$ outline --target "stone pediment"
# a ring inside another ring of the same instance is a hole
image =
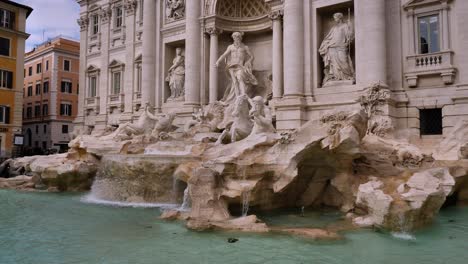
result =
[[[125,65],[125,64],[119,61],[114,59],[114,61],[113,59],[109,65],[109,68],[124,67]]]
[[[442,4],[447,3],[451,1],[452,0],[412,0],[407,3],[403,5],[403,8],[407,10],[408,9],[412,9],[424,6]]]
[[[142,62],[142,54],[140,54],[135,58],[135,62]]]
[[[100,71],[100,69],[94,65],[89,65],[86,70],[86,72],[96,72]]]

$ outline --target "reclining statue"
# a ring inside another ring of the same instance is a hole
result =
[[[107,138],[111,138],[117,140],[124,140],[131,139],[133,136],[146,134],[150,134],[153,128],[155,123],[153,120],[158,120],[149,110],[149,103],[147,103],[144,110],[141,115],[135,123],[128,122],[124,124],[119,125],[119,127],[111,134],[107,136],[102,137],[103,139]]]
[[[155,121],[155,124],[153,130],[152,128],[151,137],[149,137],[153,140],[159,140],[163,133],[167,133],[172,131],[174,129],[173,122],[176,116],[176,114],[172,113],[168,113],[161,117],[157,117],[153,115],[149,116],[149,118]]]

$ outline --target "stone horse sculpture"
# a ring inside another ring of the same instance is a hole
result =
[[[233,120],[232,123],[228,124],[226,128],[222,133],[215,144],[222,144],[223,140],[229,136],[232,143],[243,139],[247,137],[251,132],[254,125],[250,117],[249,110],[249,99],[247,95],[242,95],[237,97],[234,106],[234,110],[232,113]]]

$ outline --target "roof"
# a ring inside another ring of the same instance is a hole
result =
[[[26,17],[28,17],[31,13],[33,10],[34,9],[30,7],[22,4],[20,4],[16,2],[8,0],[0,0],[0,2],[1,2],[11,5],[21,8],[26,9],[27,11]]]

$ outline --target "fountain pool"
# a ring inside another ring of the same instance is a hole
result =
[[[345,240],[333,242],[316,242],[286,235],[270,234],[242,234],[230,232],[204,232],[200,233],[189,231],[180,222],[169,223],[158,219],[160,211],[154,208],[137,208],[85,203],[81,200],[85,194],[24,193],[12,191],[0,190],[0,264],[71,264],[84,263],[88,264],[101,263],[109,264],[132,263],[138,264],[155,263],[279,263],[283,264],[292,263],[357,263],[361,264],[390,263],[409,263],[416,264],[439,263],[456,264],[465,263],[468,256],[468,208],[455,207],[442,210],[435,223],[427,229],[417,232],[413,238],[406,240],[384,233],[375,232],[370,230],[360,230],[345,232]],[[306,212],[304,217],[296,217],[293,212],[277,212],[263,216],[268,223],[283,225],[321,225],[336,218],[336,213],[328,212],[322,214]],[[239,238],[238,242],[231,244],[226,242],[229,237]]]

